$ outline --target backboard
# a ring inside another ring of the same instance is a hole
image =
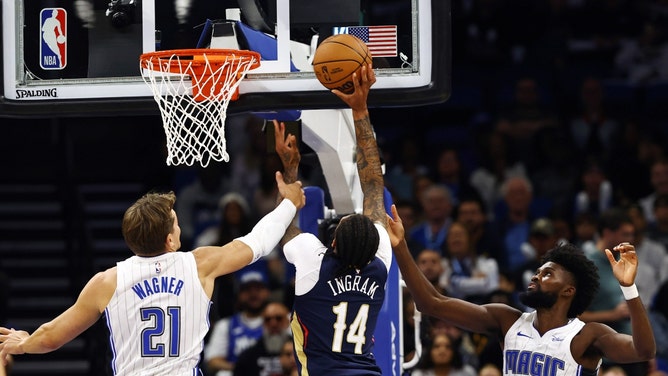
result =
[[[374,66],[378,79],[369,99],[370,107],[391,107],[438,103],[447,100],[450,90],[450,2],[446,0],[185,0],[169,1],[139,0],[8,0],[2,2],[3,83],[0,116],[74,116],[88,114],[128,115],[158,113],[151,92],[140,76],[139,55],[149,51],[200,47],[252,49],[262,53],[261,66],[248,74],[240,85],[240,99],[230,104],[229,112],[263,111],[267,110],[340,108],[343,104],[317,81],[310,65],[310,59],[319,41],[334,33],[352,33],[367,39],[374,56]],[[390,30],[379,43],[375,37]]]

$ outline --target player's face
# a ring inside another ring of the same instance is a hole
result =
[[[526,305],[535,309],[542,308],[551,308],[557,301],[559,293],[568,282],[568,272],[561,266],[553,262],[547,262],[538,269],[532,278],[525,292],[521,293],[519,297],[521,302]]]

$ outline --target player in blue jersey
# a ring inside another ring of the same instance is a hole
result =
[[[357,149],[357,165],[363,196],[363,213],[344,216],[336,228],[330,249],[312,234],[302,233],[294,226],[289,227],[283,240],[285,257],[296,267],[295,286],[295,296],[291,323],[297,364],[301,375],[380,375],[381,371],[376,363],[373,352],[373,336],[378,315],[384,300],[386,280],[391,261],[391,248],[386,228],[385,213],[383,201],[384,185],[378,149],[370,121],[366,102],[369,90],[376,80],[371,66],[365,66],[353,77],[355,91],[349,95],[333,90],[351,108],[355,126]],[[300,158],[294,135],[289,135],[286,139],[284,125],[274,121],[277,152],[283,162],[286,181],[294,181],[297,177],[297,171]]]
[[[280,173],[276,173],[279,194],[284,198],[275,210],[264,216],[249,233],[222,246],[199,247],[191,252],[179,252],[181,231],[176,213],[173,209],[176,198],[173,192],[147,194],[135,202],[125,213],[122,224],[123,237],[134,255],[112,267],[93,276],[83,289],[75,303],[52,321],[42,325],[31,334],[25,331],[0,327],[0,362],[6,364],[9,354],[39,354],[56,350],[79,335],[91,326],[104,314],[110,333],[111,348],[113,355],[111,366],[114,375],[193,376],[202,374],[198,367],[204,338],[209,328],[208,318],[215,278],[236,271],[271,252],[279,242],[298,209],[304,205],[305,199],[301,183],[285,184]]]
[[[605,324],[593,322],[584,323],[577,318],[589,305],[599,285],[597,268],[584,254],[581,250],[570,244],[560,244],[546,254],[526,290],[520,296],[522,303],[536,311],[524,313],[505,304],[493,304],[477,305],[463,300],[442,296],[417,268],[404,239],[404,229],[395,207],[391,207],[394,219],[388,216],[388,229],[396,258],[404,279],[419,310],[424,314],[442,319],[463,329],[479,333],[494,334],[504,339],[503,346],[504,361],[502,371],[504,375],[542,375],[546,376],[571,375],[596,375],[603,357],[617,363],[629,363],[649,360],[655,357],[656,347],[649,320],[634,283],[637,271],[638,261],[634,246],[623,242],[606,253],[614,274],[619,282],[627,302],[632,323],[632,335],[618,333]],[[617,261],[613,253],[620,255]]]

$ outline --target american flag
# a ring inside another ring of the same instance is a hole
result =
[[[366,43],[372,56],[375,57],[397,57],[397,25],[385,25],[383,26],[359,26],[343,27],[339,29],[341,33],[346,33],[357,37]]]

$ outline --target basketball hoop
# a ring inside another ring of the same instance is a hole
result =
[[[142,54],[140,58],[140,69],[143,79],[151,89],[160,110],[166,135],[168,152],[167,165],[185,164],[189,166],[198,161],[204,168],[212,161],[229,161],[229,156],[226,151],[226,145],[224,127],[229,101],[238,99],[240,83],[246,73],[260,65],[260,54],[254,51],[221,49],[184,49],[159,51]]]

